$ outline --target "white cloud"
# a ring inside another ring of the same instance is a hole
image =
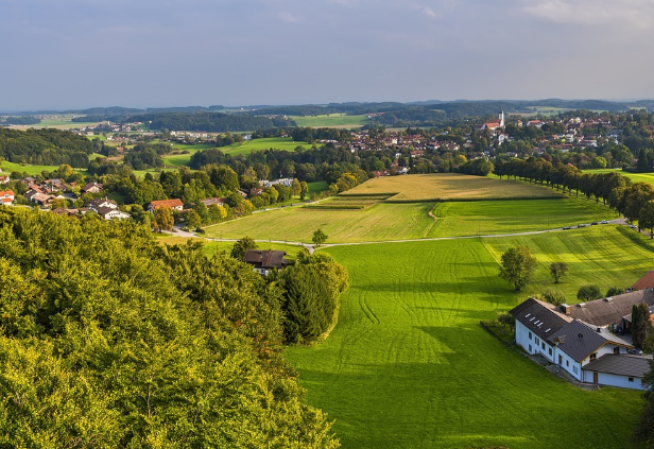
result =
[[[639,28],[645,28],[649,27],[654,16],[654,0],[548,0],[544,1],[532,0],[526,0],[524,9],[527,13],[554,22],[568,24],[593,25],[605,25],[610,24],[627,25]]]
[[[439,16],[434,10],[429,7],[424,7],[423,9],[423,13],[428,17],[435,19],[439,17]]]
[[[300,18],[287,12],[282,12],[277,15],[277,17],[282,21],[288,23],[297,23],[302,21]]]

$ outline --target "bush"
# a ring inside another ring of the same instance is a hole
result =
[[[615,287],[610,287],[606,294],[606,297],[610,297],[620,295],[625,293],[625,290],[621,288]]]
[[[599,286],[595,285],[588,284],[580,287],[577,293],[577,299],[583,301],[587,301],[601,298],[602,294]]]
[[[563,293],[555,290],[547,289],[541,296],[543,300],[547,302],[556,306],[560,306],[562,304],[566,303],[566,299]]]

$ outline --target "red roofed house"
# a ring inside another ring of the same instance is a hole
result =
[[[9,190],[5,191],[0,191],[0,200],[4,206],[5,205],[11,206],[13,203],[15,196],[13,191]]]
[[[500,111],[499,115],[498,116],[498,120],[497,120],[490,122],[484,123],[481,127],[481,131],[485,131],[483,130],[488,129],[491,131],[494,131],[498,129],[504,130],[505,126],[505,119],[503,111]]]
[[[650,271],[637,281],[632,287],[633,289],[638,290],[646,290],[654,287],[654,271]]]
[[[172,210],[183,211],[183,204],[181,199],[170,199],[168,200],[163,200],[153,201],[148,205],[148,210],[152,212],[156,211],[158,208],[166,206],[171,208]]]

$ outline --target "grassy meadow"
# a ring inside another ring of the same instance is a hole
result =
[[[43,171],[47,171],[51,172],[57,170],[60,166],[37,165],[33,165],[27,164],[23,165],[3,160],[0,165],[4,173],[10,173],[16,171],[22,173],[27,173],[30,175],[34,175],[39,174]]]
[[[395,240],[503,234],[536,231],[615,218],[613,211],[592,201],[574,198],[543,199],[537,200],[508,200],[432,203],[398,203],[374,202],[374,197],[340,196],[318,204],[323,207],[315,209],[296,207],[265,212],[207,228],[207,235],[212,237],[239,238],[248,235],[256,239],[265,239],[310,242],[314,231],[320,227],[329,236],[328,243],[369,242]],[[326,209],[332,205],[362,205],[360,210]]]
[[[451,173],[444,174],[429,174],[383,177],[372,179],[344,193],[343,196],[354,195],[375,195],[379,194],[394,195],[387,201],[409,202],[432,201],[462,201],[496,199],[540,198],[551,198],[560,197],[560,194],[548,189],[533,185],[528,185],[514,181],[492,179],[492,178]]]
[[[295,121],[298,126],[305,127],[313,127],[320,128],[318,127],[348,128],[358,128],[364,125],[367,120],[367,115],[328,114],[330,115],[308,116],[292,116],[291,118]]]
[[[296,147],[300,146],[306,149],[310,148],[313,146],[305,142],[293,141],[292,138],[287,138],[276,137],[272,138],[264,138],[248,140],[242,142],[219,148],[223,153],[235,155],[244,154],[248,154],[254,151],[259,151],[269,149],[275,149],[289,151],[294,151]]]
[[[629,285],[651,268],[652,252],[615,228],[609,225],[527,237],[346,246],[323,249],[348,267],[351,287],[342,297],[339,322],[326,341],[311,347],[290,347],[284,354],[298,370],[301,383],[307,388],[309,402],[327,412],[344,449],[401,449],[506,447],[511,449],[580,448],[632,448],[631,438],[642,403],[638,392],[611,388],[594,391],[581,390],[561,380],[495,340],[478,325],[480,320],[493,319],[498,311],[508,310],[520,302],[531,291],[553,286],[543,273],[549,260],[564,260],[570,264],[570,274],[561,286],[568,295],[583,283],[598,283],[605,289],[612,285]],[[498,277],[498,256],[505,247],[518,243],[529,245],[540,262],[536,279],[526,292],[518,293]]]
[[[584,170],[583,173],[602,173],[617,172],[626,177],[631,179],[633,183],[640,182],[644,182],[649,184],[654,185],[654,173],[634,173],[624,172],[619,169],[595,169],[591,170]]]
[[[185,244],[189,240],[194,240],[203,243],[204,247],[204,253],[209,257],[223,253],[229,254],[234,246],[234,242],[226,242],[208,241],[203,238],[194,238],[190,239],[185,237],[180,237],[164,233],[156,235],[156,237],[159,242],[166,245]],[[298,252],[303,251],[303,247],[292,245],[280,244],[262,241],[257,242],[259,249],[266,250],[285,251],[287,254],[286,258],[293,261],[296,257]]]

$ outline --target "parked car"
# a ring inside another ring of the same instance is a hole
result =
[[[608,221],[604,220],[600,222],[602,223],[600,224],[608,224]]]
[[[630,225],[630,228],[633,229],[638,229],[638,227],[634,225]]]
[[[581,224],[577,225],[577,228],[582,228],[586,227],[586,224]]]
[[[566,227],[561,228],[564,230],[569,230],[572,228],[570,226],[566,226]]]
[[[597,222],[592,222],[591,225],[599,225],[599,223]]]

